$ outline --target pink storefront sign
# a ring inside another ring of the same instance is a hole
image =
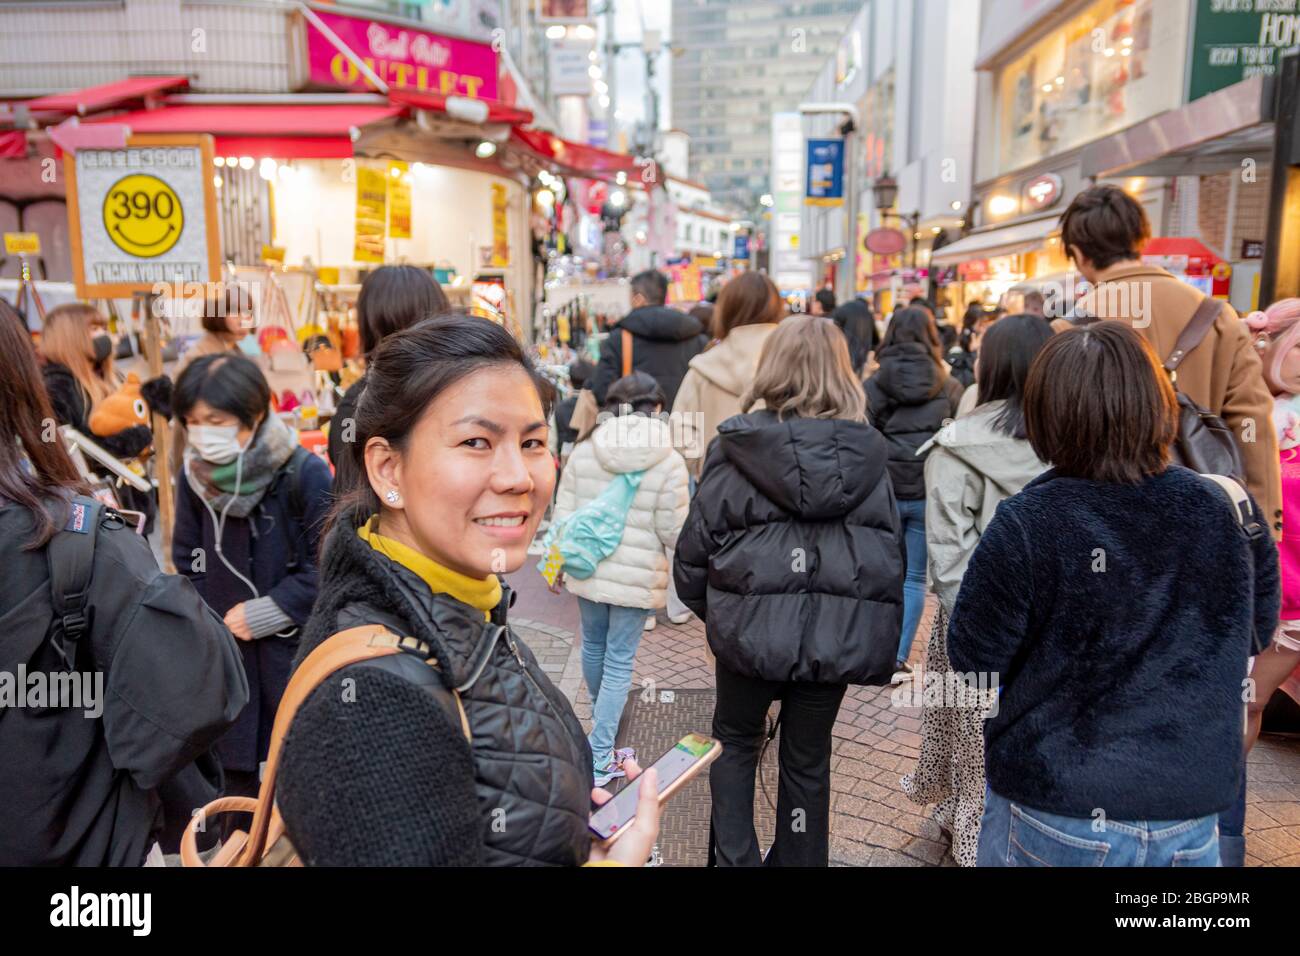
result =
[[[493,99],[497,97],[498,58],[490,44],[449,37],[394,24],[315,10],[316,14],[328,29],[391,88],[433,93]],[[310,78],[313,83],[355,89],[370,89],[369,83],[357,66],[316,26],[309,24],[307,28],[308,58]]]

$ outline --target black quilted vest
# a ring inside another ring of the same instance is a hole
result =
[[[365,624],[382,624],[400,635],[417,637],[434,651],[445,687],[429,686],[429,707],[441,707],[460,725],[450,687],[458,687],[470,723],[476,791],[483,838],[483,862],[489,865],[581,865],[588,858],[591,842],[587,824],[591,807],[592,760],[586,736],[569,703],[541,669],[531,651],[505,623],[512,594],[509,589],[488,623],[479,611],[444,594],[434,594],[417,574],[383,556],[358,537],[345,516],[331,533],[322,564],[319,596],[299,647],[299,662],[317,645],[337,631]],[[384,706],[381,699],[354,706]]]

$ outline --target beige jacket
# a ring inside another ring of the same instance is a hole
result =
[[[674,443],[685,459],[689,473],[698,481],[709,445],[716,436],[719,423],[741,412],[740,399],[755,377],[760,354],[767,337],[777,328],[775,323],[736,326],[720,343],[692,358],[673,405]]]
[[[1272,419],[1273,400],[1263,378],[1261,362],[1248,331],[1231,306],[1224,301],[1222,311],[1200,345],[1184,359],[1177,372],[1177,388],[1202,407],[1221,417],[1236,435],[1243,455],[1248,487],[1277,538],[1281,532],[1282,511],[1278,446]],[[1130,263],[1113,265],[1099,274],[1096,286],[1081,298],[1076,311],[1104,319],[1116,319],[1128,322],[1152,344],[1161,363],[1172,353],[1177,339],[1200,304],[1203,294],[1159,267]]]

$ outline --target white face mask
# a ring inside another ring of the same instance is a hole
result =
[[[190,444],[203,459],[213,464],[221,465],[234,461],[243,450],[237,438],[239,429],[237,425],[224,426],[202,425],[188,426],[188,439]]]

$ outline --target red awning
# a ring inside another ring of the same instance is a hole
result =
[[[161,92],[186,87],[189,83],[187,76],[165,76],[161,77],[137,77],[76,91],[46,96],[27,101],[25,105],[32,111],[46,111],[82,115]]]
[[[20,130],[13,131],[0,131],[0,158],[25,158],[27,151],[27,141],[25,132]]]
[[[543,159],[561,167],[570,174],[591,177],[599,177],[620,172],[631,173],[637,170],[635,158],[625,154],[615,153],[595,147],[568,141],[545,131],[515,127],[511,132],[512,139]]]
[[[1198,239],[1189,237],[1154,237],[1149,240],[1140,252],[1143,257],[1186,257],[1190,260],[1202,260],[1211,267],[1221,261],[1220,257]]]
[[[449,113],[446,95],[430,92],[418,92],[407,90],[391,90],[388,95],[392,103],[443,113]],[[517,125],[531,123],[534,115],[529,111],[510,105],[498,100],[483,98],[476,98],[470,102],[484,103],[488,108],[485,122]],[[458,99],[467,100],[471,98],[461,97]]]
[[[177,104],[91,121],[122,124],[135,133],[209,133],[214,135],[216,154],[276,158],[335,158],[353,156],[351,131],[395,117],[403,112],[403,107],[366,104],[218,105]]]

